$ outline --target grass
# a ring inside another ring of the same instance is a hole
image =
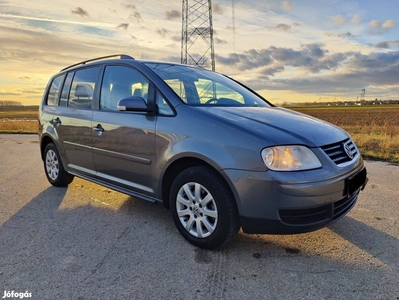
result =
[[[27,134],[38,133],[38,121],[36,120],[4,120],[0,119],[0,133],[25,133]]]
[[[38,124],[37,120],[38,114],[38,107],[33,106],[23,107],[9,107],[5,106],[0,108],[0,133],[38,133]]]
[[[367,159],[387,161],[393,163],[399,163],[399,105],[386,105],[388,106],[342,107],[298,107],[290,109],[311,115],[334,124],[341,127],[349,133],[359,149],[363,157]],[[0,107],[0,133],[38,133],[37,113],[38,107],[20,107],[16,108],[4,107]]]
[[[385,126],[377,126],[342,126],[349,133],[359,149],[363,157],[374,160],[381,160],[399,164],[399,126],[394,127],[389,125]]]
[[[379,160],[395,163],[399,163],[399,105],[388,105],[384,106],[349,107],[317,108],[293,108],[293,110],[301,112],[325,120],[342,128],[349,133],[359,149],[364,159]]]

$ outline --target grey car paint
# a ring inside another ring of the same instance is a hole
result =
[[[246,216],[258,215],[279,218],[276,214],[279,208],[285,208],[296,207],[301,208],[330,203],[334,200],[342,198],[346,178],[351,174],[360,170],[363,165],[361,157],[351,165],[343,168],[337,168],[318,146],[345,139],[349,136],[341,129],[333,125],[305,115],[278,108],[203,108],[182,106],[177,108],[177,117],[167,123],[173,123],[168,130],[174,133],[168,135],[161,129],[166,125],[157,126],[157,136],[168,136],[170,140],[166,149],[158,149],[161,153],[165,153],[166,168],[172,162],[180,158],[189,156],[201,159],[210,164],[223,174],[235,193],[241,215]],[[309,145],[323,164],[323,168],[299,172],[274,172],[267,169],[261,160],[260,149],[276,144],[294,144]],[[190,126],[180,126],[175,124],[190,124]],[[155,177],[162,178],[162,172]],[[207,128],[208,124],[212,124],[212,128]],[[285,197],[281,197],[281,193],[285,193]]]
[[[93,63],[104,71],[104,65],[118,65],[138,69],[152,85],[150,89],[154,94],[154,98],[161,95],[168,103],[173,113],[169,115],[156,114],[153,108],[155,104],[149,100],[149,112],[102,111],[98,109],[101,80],[96,84],[92,109],[84,110],[66,107],[52,107],[46,105],[46,98],[52,79],[50,81],[39,110],[41,150],[42,154],[47,144],[54,143],[59,151],[61,160],[66,172],[146,200],[162,202],[169,208],[169,190],[175,178],[183,169],[200,164],[210,166],[222,176],[232,193],[243,230],[249,233],[293,233],[314,230],[329,224],[346,214],[356,201],[360,188],[364,188],[365,182],[358,182],[354,194],[347,194],[348,179],[362,171],[362,181],[365,173],[361,156],[357,155],[345,165],[337,166],[320,147],[349,139],[349,135],[343,130],[329,123],[295,112],[268,104],[263,107],[219,107],[186,105],[172,89],[143,62],[122,59]],[[268,169],[262,159],[261,151],[267,147],[279,145],[302,145],[311,149],[321,163],[321,168],[303,171],[279,172]],[[303,224],[288,223],[282,220],[285,213],[288,219],[296,217],[296,211],[304,214]],[[320,211],[326,215],[318,220],[306,222],[306,217]],[[60,73],[82,68],[87,66],[75,66]],[[341,211],[335,205],[342,202],[346,205]]]
[[[154,175],[155,149],[155,131],[156,117],[145,114],[140,114],[103,111],[95,111],[93,115],[93,127],[99,126],[104,130],[92,135],[92,150],[96,166],[96,176],[100,179],[112,183],[118,182],[122,185],[128,188],[132,188],[140,192],[153,196],[155,188],[153,179]]]

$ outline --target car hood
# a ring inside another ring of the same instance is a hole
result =
[[[227,122],[257,133],[266,139],[273,140],[277,145],[298,144],[303,144],[312,147],[317,147],[337,142],[348,138],[348,134],[340,128],[332,124],[307,115],[282,108],[272,107],[204,107],[200,109],[206,110],[209,113],[213,114]]]

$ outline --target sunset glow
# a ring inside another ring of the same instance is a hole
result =
[[[216,70],[243,82],[274,103],[293,102],[353,101],[360,97],[361,89],[366,89],[366,99],[399,99],[399,0],[369,1],[320,0],[282,1],[235,1],[235,35],[233,37],[232,0],[213,0],[213,20],[215,44]],[[181,20],[182,1],[139,0],[135,1],[95,1],[57,0],[51,1],[1,0],[0,5],[0,101],[18,101],[25,105],[38,105],[47,82],[52,75],[68,65],[91,58],[118,53],[125,53],[139,59],[148,59],[180,62]]]

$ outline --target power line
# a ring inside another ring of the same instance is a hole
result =
[[[235,17],[235,5],[234,0],[232,0],[232,24],[233,40],[233,53],[236,54],[236,34]]]

